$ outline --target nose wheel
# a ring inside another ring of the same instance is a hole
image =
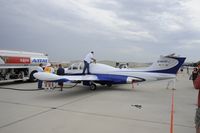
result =
[[[96,84],[92,83],[91,82],[90,89],[91,90],[93,91],[96,90]]]

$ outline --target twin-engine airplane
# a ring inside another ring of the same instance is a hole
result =
[[[165,56],[160,56],[160,58],[150,66],[142,69],[138,69],[124,68],[123,69],[117,68],[107,65],[98,63],[94,63],[90,64],[90,73],[92,74],[86,75],[81,75],[83,66],[79,65],[77,68],[77,66],[73,66],[69,67],[66,71],[66,75],[61,76],[54,74],[43,72],[38,72],[34,74],[34,77],[39,80],[57,82],[59,81],[77,83],[81,83],[84,85],[90,86],[91,91],[96,89],[96,84],[111,86],[114,84],[125,84],[130,83],[130,84],[139,82],[150,81],[155,81],[169,79],[174,79],[179,69],[182,65],[184,62],[186,58],[182,57],[174,56],[174,54],[171,55]]]

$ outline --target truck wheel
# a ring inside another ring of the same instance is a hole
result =
[[[22,70],[18,75],[19,78],[23,80],[24,78],[24,72]]]
[[[37,81],[37,79],[32,75],[38,71],[32,71],[29,78],[29,81],[33,82]]]

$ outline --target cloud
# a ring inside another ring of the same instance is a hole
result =
[[[200,40],[188,40],[190,41],[185,40],[187,41],[183,41],[183,45],[179,46],[177,46],[177,48],[185,50],[195,50],[200,49]]]
[[[123,60],[126,55],[128,60],[146,59],[158,55],[169,52],[179,52],[183,54],[193,53],[194,47],[198,47],[198,41],[200,37],[200,29],[199,25],[200,21],[200,10],[197,6],[200,4],[198,0],[174,0],[170,1],[166,0],[142,0],[138,1],[128,0],[111,0],[107,1],[97,0],[39,0],[7,0],[5,1],[0,1],[1,8],[0,9],[0,30],[0,38],[2,43],[1,48],[8,49],[12,49],[14,43],[17,48],[24,50],[38,51],[44,51],[50,53],[54,59],[65,59],[70,60],[80,58],[91,49],[95,50],[99,53],[98,57],[102,59],[107,58],[113,59],[122,58],[117,55],[123,55]],[[55,52],[55,46],[57,46],[60,52]],[[133,53],[138,56],[130,56]],[[75,50],[77,54],[73,54]]]
[[[193,28],[199,31],[200,27],[199,22],[200,24],[200,16],[199,18],[200,11],[199,4],[200,6],[200,1],[198,0],[186,0],[188,1],[184,1],[181,3],[184,9],[187,16],[187,21],[184,21],[190,25],[190,28]]]
[[[63,29],[70,30],[78,32],[82,32],[90,34],[100,34],[114,38],[118,38],[120,37],[126,39],[141,40],[145,38],[150,39],[155,39],[149,32],[144,29],[140,28],[139,29],[140,25],[139,25],[133,21],[129,21],[125,19],[119,17],[116,12],[107,9],[99,8],[95,5],[102,4],[116,5],[120,6],[120,4],[115,1],[106,2],[98,1],[93,2],[88,0],[79,1],[69,0],[68,1],[62,0],[49,0],[48,2],[42,1],[39,3],[30,0],[23,5],[18,4],[19,8],[14,8],[14,4],[10,7],[15,10],[19,17],[24,17],[28,19],[33,19],[33,20],[59,27]],[[33,7],[30,10],[29,7]],[[42,2],[43,6],[40,5]]]

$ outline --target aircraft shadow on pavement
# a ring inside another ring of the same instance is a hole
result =
[[[53,90],[44,90],[43,95],[36,96],[38,97],[36,98],[45,99],[66,99],[78,97],[90,95],[96,95],[101,93],[112,92],[112,91],[115,92],[119,91],[122,92],[122,91],[126,92],[130,92],[134,91],[131,87],[127,89],[127,87],[125,88],[126,87],[114,86],[110,87],[102,86],[98,86],[96,90],[94,91],[90,90],[90,88],[86,86],[83,86],[79,85],[81,86],[77,86],[73,88],[68,89],[70,88],[63,88],[63,91],[60,91],[60,88],[57,88]]]

